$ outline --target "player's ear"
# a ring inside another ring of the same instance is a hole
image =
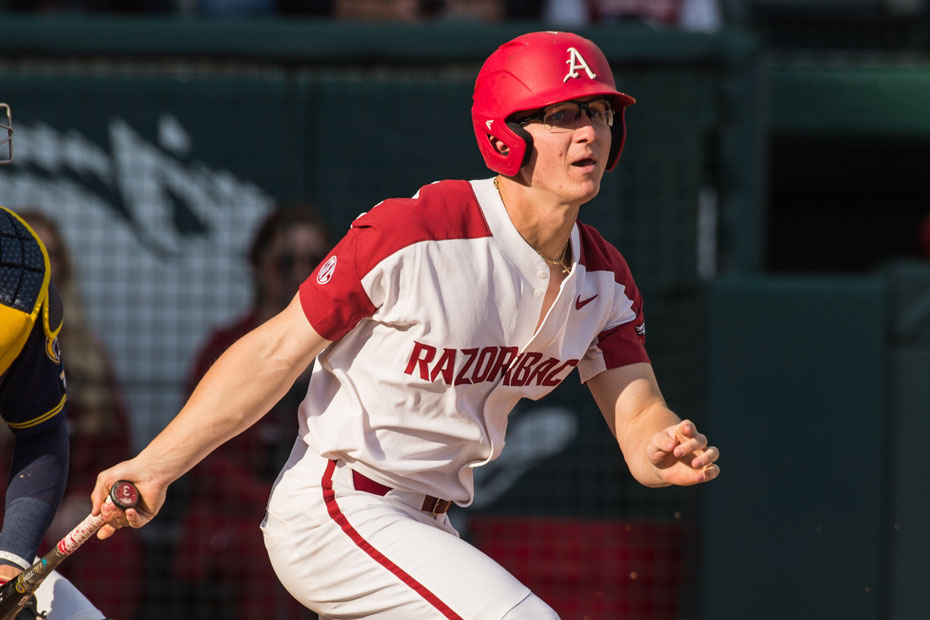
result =
[[[509,153],[509,147],[501,140],[497,138],[489,136],[489,139],[494,149],[501,154],[505,156]]]

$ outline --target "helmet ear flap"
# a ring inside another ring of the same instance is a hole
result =
[[[613,170],[619,160],[625,141],[626,134],[625,125],[625,106],[621,106],[618,113],[615,114],[615,121],[611,129],[611,146],[608,158],[608,164],[606,168],[607,172]]]
[[[532,145],[532,138],[526,130],[518,124],[504,121],[498,122],[492,119],[475,116],[474,126],[479,148],[487,166],[492,170],[506,176],[516,175],[527,159],[529,151]],[[506,153],[500,152],[494,145],[494,140],[500,140],[508,148]]]
[[[533,136],[520,124],[509,120],[506,124],[511,131],[525,143],[525,149],[519,165],[518,170],[527,164],[530,158],[533,145]]]

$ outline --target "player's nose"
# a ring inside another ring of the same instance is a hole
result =
[[[599,140],[600,138],[597,127],[592,123],[587,114],[582,113],[577,126],[573,133],[573,139],[577,142],[593,142]]]

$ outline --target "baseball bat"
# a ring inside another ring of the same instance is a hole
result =
[[[96,516],[91,515],[86,517],[63,538],[59,541],[55,547],[23,572],[0,587],[0,620],[14,620],[19,611],[26,605],[30,597],[46,578],[63,560],[94,535],[105,522],[101,514]],[[112,502],[124,510],[135,506],[139,499],[138,489],[129,481],[118,481],[111,487],[107,502]]]

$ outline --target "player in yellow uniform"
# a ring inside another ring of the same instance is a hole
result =
[[[13,434],[15,445],[12,456],[0,537],[0,583],[9,580],[33,563],[40,544],[60,503],[67,480],[69,451],[68,432],[65,422],[66,396],[65,373],[57,338],[62,322],[63,308],[51,278],[48,253],[37,234],[13,211],[0,206],[0,414]],[[47,579],[37,593],[37,602],[22,611],[18,619],[45,610],[47,619],[100,620],[104,616],[65,579],[56,573]],[[0,122],[0,144],[6,151],[0,158],[0,163],[9,163],[12,156],[12,130],[9,107],[0,103],[5,123]]]

